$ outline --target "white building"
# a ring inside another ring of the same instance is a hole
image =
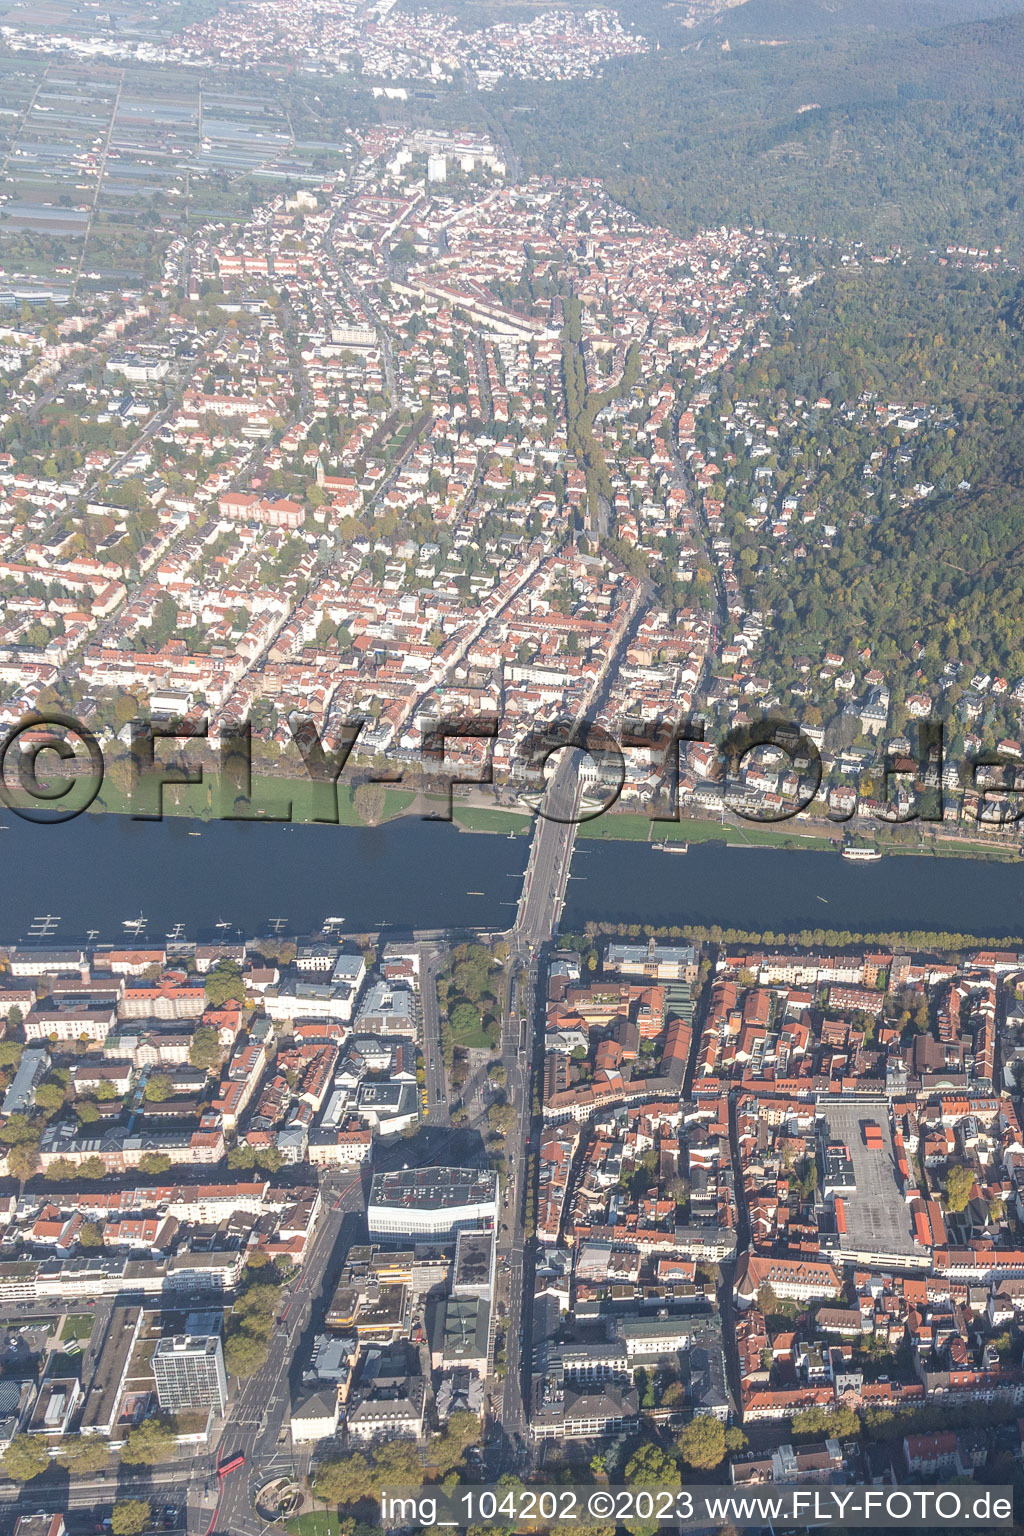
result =
[[[367,1209],[369,1239],[392,1244],[413,1244],[420,1241],[450,1241],[464,1228],[493,1226],[497,1208],[497,1175],[491,1170],[431,1167],[375,1174]]]
[[[337,1432],[339,1417],[339,1393],[336,1385],[319,1385],[311,1389],[306,1389],[292,1406],[290,1421],[291,1436],[294,1444],[309,1444],[331,1437]]]
[[[217,1335],[179,1335],[158,1340],[152,1358],[152,1362],[160,1407],[168,1413],[213,1407],[218,1417],[224,1415],[227,1399],[227,1383],[221,1341]]]

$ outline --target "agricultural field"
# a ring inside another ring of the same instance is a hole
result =
[[[51,298],[64,303],[74,292],[140,286],[160,276],[162,253],[171,241],[213,218],[243,218],[270,183],[303,183],[338,169],[343,154],[329,141],[297,139],[286,106],[275,99],[278,88],[206,82],[200,70],[42,58],[22,53],[0,60],[0,288],[10,288],[18,300]]]

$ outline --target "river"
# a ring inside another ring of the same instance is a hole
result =
[[[145,916],[147,937],[160,940],[180,922],[187,937],[205,934],[219,923],[229,923],[248,935],[265,934],[272,919],[284,919],[286,932],[316,932],[328,916],[345,918],[344,930],[372,931],[384,924],[399,929],[477,926],[507,927],[513,921],[528,854],[528,839],[465,834],[448,824],[407,818],[374,828],[230,822],[195,822],[176,817],[148,823],[118,816],[85,815],[64,824],[38,825],[7,815],[0,843],[7,875],[0,886],[0,944],[25,936],[35,920],[50,913],[61,920],[54,939],[97,930],[101,940],[126,939],[124,923]]]
[[[648,845],[611,841],[576,847],[562,926],[578,929],[586,918],[685,926],[689,923],[754,931],[792,932],[805,928],[876,932],[919,929],[964,932],[993,938],[1024,935],[1024,864],[904,855],[886,857],[874,864],[844,861],[837,852],[728,847],[716,842],[692,844],[685,855],[656,853]]]
[[[449,824],[405,818],[374,828],[185,821],[135,822],[123,817],[88,815],[66,824],[40,827],[6,814],[0,845],[7,858],[0,893],[0,943],[24,938],[36,918],[51,914],[61,919],[54,938],[81,936],[92,928],[106,942],[126,938],[125,921],[144,915],[148,938],[160,939],[180,922],[189,938],[227,922],[249,934],[266,933],[271,919],[280,918],[291,933],[315,932],[327,917],[342,917],[349,931],[478,926],[501,928],[511,924],[528,853],[527,838],[461,833]],[[609,841],[577,844],[562,924],[577,929],[587,918],[671,925],[699,924],[778,932],[818,927],[864,931],[943,929],[997,937],[1024,934],[1024,865],[958,859],[889,857],[876,864],[850,864],[835,853],[733,848],[714,843],[696,844],[683,857],[656,853],[646,844]]]

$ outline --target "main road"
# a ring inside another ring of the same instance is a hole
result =
[[[420,975],[419,982],[427,1111],[431,1124],[447,1125],[449,1121],[447,1082],[442,1046],[440,1013],[437,989],[437,978],[445,963],[447,949],[440,943],[425,943],[420,945]]]
[[[537,819],[515,925],[511,935],[514,952],[527,960],[554,937],[564,898],[576,833],[581,790],[576,751],[566,749],[562,753],[553,776],[547,785]]]
[[[509,934],[512,973],[503,1039],[503,1055],[509,1101],[517,1112],[515,1126],[506,1141],[506,1201],[498,1254],[508,1278],[506,1332],[506,1370],[501,1403],[502,1463],[505,1468],[523,1468],[529,1457],[527,1434],[532,1375],[533,1255],[525,1234],[526,1203],[533,1198],[530,1154],[539,1144],[540,1126],[534,1123],[532,1083],[534,1070],[541,1070],[537,1059],[540,964],[543,949],[556,934],[574,847],[581,792],[577,752],[564,750],[546,790],[536,824],[515,925]]]
[[[535,968],[517,969],[511,980],[503,1041],[503,1053],[508,1101],[517,1117],[505,1143],[505,1182],[500,1220],[498,1254],[500,1271],[507,1277],[506,1309],[506,1371],[502,1392],[500,1417],[503,1434],[501,1462],[506,1467],[518,1467],[525,1458],[530,1375],[523,1373],[525,1332],[530,1322],[529,1310],[524,1304],[525,1284],[528,1268],[524,1222],[529,1190],[529,1150],[532,1133],[531,1055],[536,977]]]
[[[289,1374],[301,1337],[321,1331],[333,1284],[332,1263],[346,1216],[364,1210],[365,1198],[361,1175],[326,1176],[320,1184],[324,1210],[300,1274],[283,1301],[284,1326],[279,1325],[272,1337],[266,1364],[242,1385],[220,1443],[221,1460],[244,1452],[246,1466],[226,1479],[211,1531],[228,1536],[259,1536],[267,1528],[254,1512],[253,1496],[259,1484],[291,1462],[286,1425],[291,1413]],[[205,1533],[212,1515],[211,1506],[197,1503],[194,1512],[190,1507],[190,1529]]]

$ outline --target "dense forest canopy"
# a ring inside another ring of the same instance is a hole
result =
[[[713,40],[681,50],[688,34],[676,25],[666,38],[664,12],[656,24],[661,49],[611,68],[601,81],[510,85],[494,96],[494,112],[528,172],[598,176],[616,198],[648,220],[688,232],[720,224],[745,224],[888,244],[916,240],[935,245],[954,238],[1019,239],[1024,177],[1024,14],[898,33],[845,34],[769,47],[737,39],[726,53]]]
[[[893,32],[980,20],[1013,12],[1020,8],[1016,0],[746,0],[743,4],[725,10],[702,31],[713,37],[786,39],[832,36],[841,33],[873,31]]]
[[[712,457],[737,446],[726,425],[737,402],[749,402],[758,419],[789,421],[771,458],[775,504],[792,492],[819,511],[799,559],[748,527],[747,516],[754,495],[753,466],[741,446],[725,492],[725,513],[749,603],[768,617],[767,652],[782,686],[797,676],[799,658],[833,651],[850,657],[868,642],[875,662],[901,691],[933,689],[949,677],[946,665],[1004,673],[1012,683],[1024,676],[1024,645],[1019,618],[1024,604],[1024,287],[1016,275],[966,273],[923,262],[826,272],[798,305],[770,349],[723,379],[705,419],[702,445]],[[899,402],[921,424],[905,432],[873,424],[875,402]],[[834,408],[820,414],[799,405],[828,397]],[[826,522],[837,531],[826,539],[821,530]]]

